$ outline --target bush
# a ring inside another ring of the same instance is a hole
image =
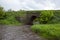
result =
[[[16,13],[16,11],[9,10],[5,12],[5,16],[7,16],[5,18],[0,20],[0,24],[9,25],[21,25],[21,23],[20,22],[16,20],[15,16],[19,15]]]
[[[39,25],[34,25],[31,27],[32,31],[35,31],[33,32],[37,33],[42,36],[49,39],[50,40],[60,40],[60,24],[43,24]]]
[[[5,13],[3,7],[0,6],[0,19],[3,19],[5,17]]]
[[[9,25],[21,25],[21,23],[16,20],[13,16],[11,16],[3,20],[0,20],[0,24]]]
[[[41,24],[45,24],[49,22],[51,19],[52,21],[52,19],[54,15],[54,11],[52,10],[43,10],[45,11],[41,11],[41,14],[39,20]]]
[[[60,21],[60,10],[55,10],[53,19],[50,21],[49,20],[49,24],[57,24],[58,23],[59,25]]]

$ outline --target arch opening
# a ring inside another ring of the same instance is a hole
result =
[[[35,16],[33,16],[29,19],[33,22],[33,20],[34,20],[38,17]]]
[[[34,16],[31,16],[28,23],[27,24],[29,25],[33,25],[33,21],[38,17]]]

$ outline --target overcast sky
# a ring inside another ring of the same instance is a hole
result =
[[[59,10],[60,8],[60,0],[0,0],[0,5],[4,7],[5,10],[11,9],[14,10],[21,10],[19,9],[26,10]]]

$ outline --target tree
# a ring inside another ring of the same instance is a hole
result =
[[[0,6],[0,19],[3,19],[5,15],[5,13],[3,7]]]

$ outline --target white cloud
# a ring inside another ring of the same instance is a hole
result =
[[[52,4],[52,2],[48,0],[46,1],[45,2],[45,6],[44,4],[45,8],[44,9],[46,10],[50,10],[55,9],[55,3],[53,2]]]
[[[0,0],[0,5],[4,6],[4,7],[7,11],[8,9],[17,10],[23,9],[24,10],[47,10],[56,9],[60,9],[60,7],[58,8],[59,5],[56,6],[57,3],[58,5],[58,1],[56,0],[55,1],[49,0]],[[57,2],[56,3],[56,1],[57,1]]]

